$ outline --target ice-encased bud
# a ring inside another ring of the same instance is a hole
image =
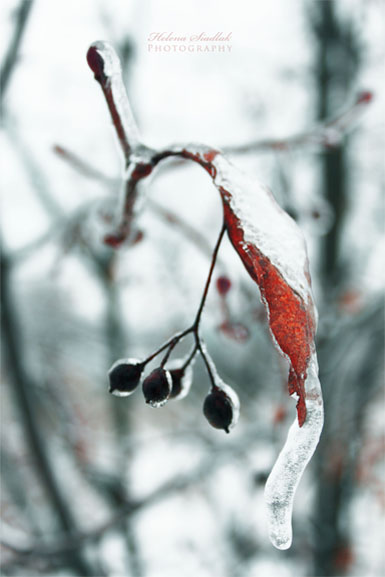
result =
[[[236,413],[234,405],[230,396],[226,394],[226,392],[218,388],[213,388],[204,401],[203,409],[203,413],[210,424],[215,428],[225,430],[228,434],[234,425],[236,420]]]
[[[138,359],[120,359],[114,363],[108,373],[110,386],[108,391],[116,396],[123,397],[131,395],[138,386],[144,366]]]
[[[118,57],[113,47],[110,43],[103,41],[95,41],[89,48],[87,52],[87,61],[89,66],[93,72],[96,80],[103,85],[114,75],[121,75],[121,65]]]
[[[165,404],[169,398],[172,388],[172,380],[170,372],[160,367],[154,370],[147,376],[143,382],[142,388],[146,403],[156,408]]]

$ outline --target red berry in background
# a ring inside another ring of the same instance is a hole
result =
[[[370,91],[363,91],[359,93],[357,97],[357,104],[364,103],[369,103],[373,100],[374,96],[372,92]]]
[[[117,396],[128,396],[134,392],[139,383],[144,366],[141,362],[135,359],[128,359],[126,360],[118,360],[111,368],[108,374],[110,383],[109,392]]]
[[[145,379],[142,386],[144,396],[147,404],[149,404],[154,407],[159,407],[166,403],[170,395],[172,388],[172,379],[170,373],[162,368],[160,367],[152,371]]]
[[[213,389],[207,396],[204,402],[203,409],[203,413],[210,424],[215,428],[225,430],[228,434],[233,421],[234,415],[232,402],[226,393],[219,389]]]
[[[244,325],[242,323],[225,321],[218,327],[221,332],[229,338],[230,338],[237,342],[242,343],[246,342],[250,337],[250,332],[248,328]]]
[[[221,276],[217,278],[216,285],[219,294],[222,296],[226,295],[231,288],[231,282],[229,278],[225,276]]]

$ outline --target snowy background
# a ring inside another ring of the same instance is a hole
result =
[[[378,577],[384,573],[383,404],[382,380],[384,204],[384,3],[380,0],[288,0],[222,2],[215,0],[48,1],[34,0],[13,71],[2,97],[1,141],[2,243],[5,270],[2,388],[2,559],[4,575],[128,575],[147,577],[228,577],[350,575]],[[286,393],[287,367],[272,346],[258,292],[227,240],[221,248],[217,274],[226,274],[233,284],[227,300],[232,324],[240,324],[246,338],[236,340],[219,329],[224,320],[223,304],[213,285],[203,316],[203,334],[221,375],[240,394],[241,414],[237,428],[228,436],[209,427],[200,409],[209,385],[201,362],[195,363],[193,388],[188,398],[156,410],[145,406],[140,390],[127,399],[111,398],[107,392],[107,369],[118,357],[145,357],[178,330],[186,328],[195,315],[209,267],[206,245],[213,247],[221,225],[220,199],[203,170],[187,163],[161,170],[143,183],[136,219],[144,238],[133,246],[123,246],[116,257],[101,241],[112,225],[101,216],[119,206],[122,161],[105,102],[84,57],[90,44],[98,39],[110,40],[122,57],[125,82],[145,142],[152,147],[194,141],[225,148],[251,141],[286,138],[312,129],[325,111],[328,118],[352,106],[361,90],[373,91],[373,103],[354,115],[341,144],[333,149],[306,145],[279,150],[269,148],[231,157],[234,163],[272,188],[277,200],[297,221],[307,238],[313,283],[320,319],[318,338],[321,381],[324,387],[326,411],[324,439],[302,482],[294,506],[294,543],[288,552],[274,550],[267,537],[262,489],[296,412]],[[155,31],[178,35],[231,33],[231,52],[149,52],[148,36]],[[111,186],[85,177],[53,151],[55,144],[64,147],[115,180]],[[1,62],[5,61],[14,34],[20,1],[2,0]],[[53,491],[31,435],[20,380],[26,385],[26,399],[39,438],[37,443],[53,475]],[[174,215],[195,230],[195,237],[175,220]],[[82,545],[67,540],[81,532]],[[322,62],[327,70],[326,79],[321,77]],[[140,504],[130,512],[128,503]]]

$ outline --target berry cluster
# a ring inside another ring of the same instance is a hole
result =
[[[180,399],[187,395],[192,381],[192,365],[195,357],[199,352],[205,364],[211,384],[210,392],[206,397],[203,408],[204,415],[212,426],[227,432],[236,424],[239,412],[239,401],[235,392],[221,380],[199,334],[200,321],[220,244],[225,231],[225,226],[223,225],[214,251],[211,266],[202,297],[194,322],[190,327],[174,336],[143,361],[135,359],[120,359],[109,370],[110,392],[117,396],[127,396],[133,393],[141,381],[145,366],[162,352],[166,351],[160,365],[144,378],[142,382],[142,388],[146,403],[153,407],[161,407],[170,399]],[[189,334],[194,335],[195,343],[191,352],[186,359],[181,359],[168,363],[168,359],[176,345]],[[226,294],[230,288],[231,284],[229,280],[221,276],[217,284],[221,294]]]
[[[211,382],[211,389],[204,402],[203,409],[204,415],[212,426],[218,429],[222,429],[228,432],[236,423],[239,411],[239,403],[237,395],[230,387],[222,382],[215,370],[213,363],[199,338],[190,355],[185,359],[178,359],[170,362],[168,369],[164,368],[170,354],[175,345],[187,334],[187,330],[172,339],[142,362],[137,359],[121,359],[114,363],[109,372],[110,393],[120,397],[130,396],[142,381],[142,390],[146,403],[155,408],[163,406],[169,400],[182,399],[188,394],[192,381],[192,365],[198,350],[205,362]],[[143,373],[146,365],[168,346],[168,350],[160,365],[151,372],[143,379]]]

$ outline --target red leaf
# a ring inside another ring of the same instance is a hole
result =
[[[196,161],[207,170],[219,191],[223,202],[225,222],[229,238],[251,277],[258,285],[267,311],[271,334],[280,351],[290,362],[288,385],[290,396],[295,392],[298,396],[297,409],[299,425],[302,426],[306,419],[305,384],[309,363],[314,349],[315,315],[305,244],[301,233],[295,222],[281,209],[268,189],[257,182],[251,180],[217,151],[198,146],[182,150],[183,157]]]

